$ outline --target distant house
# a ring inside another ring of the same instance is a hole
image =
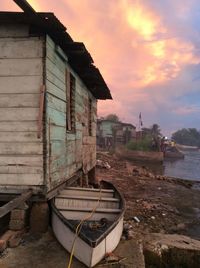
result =
[[[97,145],[102,148],[107,148],[122,144],[126,144],[130,141],[136,139],[136,127],[131,124],[127,123],[119,122],[115,122],[111,120],[103,119],[98,119],[97,122]]]
[[[32,188],[35,193],[48,199],[55,195],[57,190],[67,182],[78,178],[84,174],[89,174],[94,169],[96,162],[96,135],[97,99],[112,99],[111,94],[104,80],[99,71],[93,64],[93,60],[83,43],[75,42],[66,31],[65,26],[57,19],[53,13],[37,13],[29,6],[25,6],[24,12],[0,12],[0,194],[19,193],[26,189]]]
[[[121,122],[118,126],[114,127],[114,134],[115,144],[126,144],[130,141],[132,141],[136,139],[136,127],[133,125],[129,123],[125,123]]]
[[[113,146],[114,143],[113,128],[119,124],[119,122],[114,122],[110,120],[102,119],[98,119],[97,122],[97,145],[101,147],[106,148],[112,146]]]

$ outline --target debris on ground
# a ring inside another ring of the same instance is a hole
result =
[[[106,264],[107,263],[119,262],[121,258],[121,257],[118,256],[112,252],[108,252],[110,253],[106,253],[105,260]]]
[[[134,163],[118,157],[114,154],[100,152],[96,155],[98,159],[108,163],[113,168],[101,170],[97,167],[97,177],[98,181],[105,179],[114,183],[123,194],[126,201],[126,205],[125,220],[130,220],[135,232],[143,234],[150,232],[167,233],[172,234],[176,233],[191,236],[196,239],[200,239],[200,226],[199,222],[200,208],[200,196],[199,191],[200,187],[195,186],[198,184],[200,186],[199,182],[188,181],[169,177],[157,174],[145,163]],[[195,227],[196,232],[192,231]]]
[[[25,231],[26,230],[17,231],[9,230],[5,232],[0,238],[0,253],[1,253],[8,247],[12,248],[16,247],[21,243],[23,235]]]
[[[96,162],[96,166],[100,168],[110,169],[112,167],[108,164],[109,163],[101,160],[97,160]]]

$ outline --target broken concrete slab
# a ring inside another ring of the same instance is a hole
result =
[[[134,239],[130,240],[120,241],[120,242],[114,253],[123,258],[125,258],[121,261],[121,265],[122,267],[131,268],[145,268],[145,264],[143,252],[143,247],[141,242],[136,240],[132,240]]]
[[[200,267],[200,241],[192,239],[186,236],[174,234],[158,234],[154,233],[149,235],[145,237],[144,250],[145,259],[146,267],[154,267],[158,268],[169,267],[178,267],[191,268]]]

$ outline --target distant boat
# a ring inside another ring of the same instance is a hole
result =
[[[177,159],[183,159],[184,158],[184,154],[182,152],[178,151],[174,152],[176,151],[165,151],[164,156],[164,158],[168,158],[172,159],[170,158]]]
[[[93,267],[104,258],[105,254],[113,251],[117,246],[120,240],[123,229],[123,219],[125,207],[124,199],[118,190],[114,186],[113,184],[103,181],[102,184],[104,187],[102,190],[98,189],[88,188],[68,187],[61,191],[59,195],[52,201],[52,226],[54,233],[58,240],[68,252],[71,252],[74,242],[74,256],[88,267]],[[99,204],[92,215],[92,217],[84,222],[78,236],[76,234],[76,229],[81,220],[89,215],[97,204],[98,201]]]

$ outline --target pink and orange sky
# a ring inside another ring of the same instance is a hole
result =
[[[115,113],[124,121],[132,123],[137,126],[139,113],[142,112],[143,125],[147,127],[157,122],[161,127],[163,134],[168,135],[180,128],[194,127],[200,130],[200,15],[200,6],[198,0],[165,0],[159,1],[149,0],[49,0],[28,0],[36,11],[48,11],[53,12],[67,28],[69,33],[75,41],[83,41],[93,57],[95,64],[100,70],[110,89],[113,97],[113,101],[99,101],[98,108],[98,116],[104,116],[110,113]],[[0,10],[19,11],[19,9],[12,0],[0,0]]]

